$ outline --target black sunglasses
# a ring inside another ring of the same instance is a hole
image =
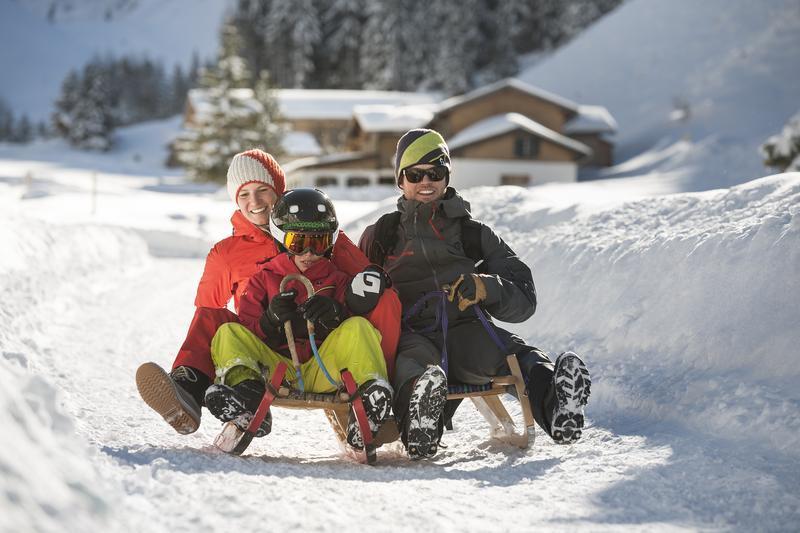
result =
[[[420,183],[425,176],[428,176],[429,180],[433,182],[441,181],[449,177],[449,171],[447,167],[443,166],[435,166],[427,169],[415,168],[403,169],[403,175],[407,181],[414,184]]]

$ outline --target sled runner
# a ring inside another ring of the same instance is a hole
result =
[[[491,383],[483,386],[451,385],[449,389],[447,399],[451,400],[469,398],[490,426],[490,433],[492,437],[507,443],[524,449],[529,447],[535,439],[534,427],[535,423],[519,365],[515,355],[507,355],[507,361],[512,374],[505,376],[499,376],[494,378]],[[500,399],[500,395],[513,392],[520,402],[522,410],[522,422],[518,431],[517,426]]]
[[[271,406],[298,409],[323,409],[338,439],[346,446],[347,423],[351,411],[355,415],[364,443],[364,450],[358,454],[360,460],[368,464],[374,464],[376,460],[376,450],[379,445],[395,440],[399,437],[395,424],[384,424],[378,434],[373,438],[364,406],[357,392],[357,385],[347,368],[339,370],[343,383],[334,383],[340,388],[334,393],[313,393],[302,391],[303,386],[299,358],[297,353],[290,320],[284,326],[294,368],[299,379],[301,390],[292,389],[286,385],[284,378],[287,368],[286,363],[282,362],[277,365],[267,382],[266,391],[256,412],[249,420],[234,420],[226,423],[214,442],[214,446],[227,453],[239,455],[246,450]],[[286,284],[292,280],[300,281],[305,286],[309,299],[314,293],[314,287],[307,278],[299,274],[289,274],[282,279],[279,291],[284,291]],[[330,378],[316,350],[313,322],[308,321],[307,326],[311,345],[318,363],[326,375]]]

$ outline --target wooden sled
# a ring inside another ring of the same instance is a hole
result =
[[[342,381],[339,392],[329,394],[317,393],[306,393],[291,389],[282,383],[286,370],[286,363],[279,363],[270,379],[266,375],[267,389],[253,418],[227,422],[213,444],[224,452],[239,455],[249,446],[268,410],[272,407],[280,407],[292,409],[323,409],[338,439],[347,448],[346,438],[348,421],[351,411],[355,416],[363,437],[364,449],[361,453],[352,449],[359,459],[368,464],[375,464],[377,457],[376,450],[381,444],[398,439],[396,424],[385,424],[376,436],[372,436],[360,396],[356,394],[357,386],[347,368],[339,370]],[[301,375],[300,366],[290,322],[286,322],[285,330],[297,377]],[[290,274],[284,277],[280,285],[280,291],[283,291],[288,281],[295,279],[303,283],[310,298],[314,293],[314,288],[306,277],[298,274]],[[308,333],[313,340],[314,328],[313,323],[307,322]]]
[[[490,435],[494,438],[524,449],[529,447],[535,438],[534,421],[520,368],[515,355],[510,355],[506,358],[512,374],[505,376],[497,376],[486,386],[453,386],[447,396],[448,400],[469,398],[490,426]],[[262,403],[246,430],[234,421],[226,423],[222,431],[214,441],[215,446],[225,452],[240,455],[249,445],[268,409],[275,407],[294,409],[322,409],[341,444],[347,449],[346,435],[349,416],[352,411],[359,417],[360,399],[355,393],[355,383],[349,383],[347,390],[329,394],[300,392],[281,385],[284,369],[278,372],[269,383]],[[367,464],[374,464],[377,459],[377,447],[395,441],[400,437],[396,421],[390,416],[373,438],[364,419],[358,420],[365,440],[365,450],[358,457]],[[514,391],[521,404],[523,418],[519,429],[501,401],[500,395]],[[285,283],[291,279],[304,280],[309,295],[313,294],[313,288],[304,276],[291,274],[282,281],[280,290],[284,289]],[[290,326],[287,322],[286,329],[295,367],[299,365]],[[345,368],[341,370],[342,376],[349,375]],[[313,333],[313,324],[308,324],[309,331]],[[360,410],[363,414],[363,405]]]

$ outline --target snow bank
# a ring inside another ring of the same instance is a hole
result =
[[[796,363],[800,344],[800,196],[800,172],[762,178],[731,189],[657,197],[626,203],[614,208],[562,221],[571,210],[530,209],[537,196],[536,189],[484,188],[467,191],[475,216],[494,227],[533,269],[541,304],[534,318],[515,329],[534,344],[549,350],[575,349],[585,355],[596,379],[591,414],[596,417],[627,413],[665,422],[676,422],[700,431],[735,440],[758,440],[776,450],[797,454],[800,447],[800,423],[796,416],[800,402],[796,386],[800,371]]]
[[[101,285],[119,283],[121,274],[147,263],[147,245],[131,231],[93,226],[52,226],[22,216],[5,213],[0,224],[0,242],[4,243],[0,264],[0,323],[0,424],[3,434],[3,444],[0,448],[0,531],[103,531],[120,518],[110,512],[118,495],[101,479],[98,463],[104,460],[76,436],[76,429],[60,403],[60,394],[46,376],[61,372],[60,367],[67,363],[59,358],[59,339],[49,334],[50,326],[73,300],[69,294],[95,291]],[[92,335],[89,324],[85,331],[75,331],[76,335]]]

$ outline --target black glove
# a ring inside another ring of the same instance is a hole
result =
[[[385,289],[391,286],[391,280],[384,270],[375,265],[370,265],[362,272],[355,275],[346,292],[345,301],[349,310],[356,315],[365,315],[374,309]]]
[[[474,277],[470,275],[464,277],[462,282],[457,286],[457,293],[462,299],[471,300],[475,299],[476,293],[476,285]]]
[[[287,320],[291,320],[299,317],[298,307],[294,300],[298,292],[294,289],[283,292],[274,297],[270,302],[265,315],[269,323],[274,327],[281,327]]]
[[[329,330],[336,328],[342,322],[342,307],[336,300],[330,297],[318,295],[314,295],[305,302],[299,306],[298,310],[305,319],[316,325],[319,324]]]

